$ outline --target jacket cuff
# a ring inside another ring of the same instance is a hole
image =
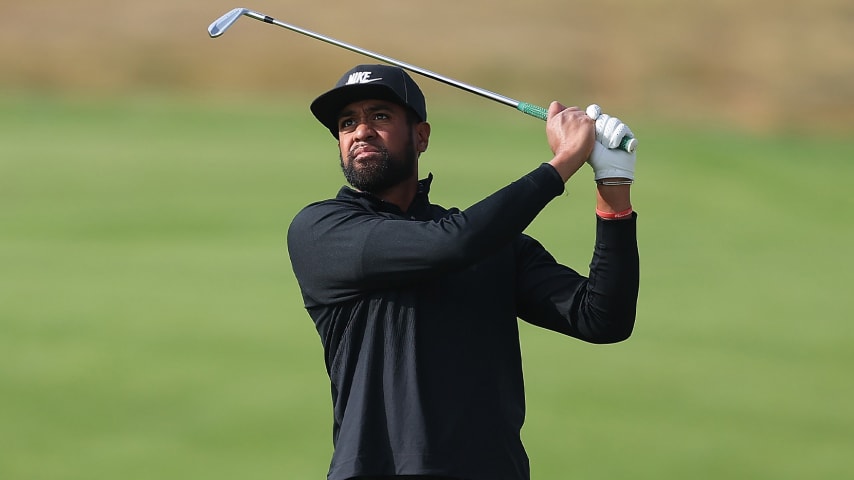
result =
[[[631,217],[618,220],[605,220],[597,216],[596,231],[596,243],[603,247],[619,248],[626,247],[636,248],[637,240],[637,212],[632,212]]]

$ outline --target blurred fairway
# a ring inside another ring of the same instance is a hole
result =
[[[331,406],[319,339],[303,309],[283,243],[289,219],[306,203],[334,195],[342,181],[333,140],[308,116],[304,100],[225,102],[161,96],[91,101],[28,95],[0,97],[0,479],[324,479],[331,451]],[[535,479],[838,479],[854,477],[853,311],[854,207],[848,179],[854,178],[854,147],[849,138],[755,137],[724,130],[680,131],[643,118],[627,118],[641,141],[634,198],[639,220],[642,279],[636,334],[628,343],[595,347],[526,326],[522,328],[529,410],[524,433]],[[439,107],[431,112],[434,134],[421,171],[435,173],[433,201],[464,208],[548,159],[541,122],[495,108],[470,111]],[[587,170],[568,183],[568,195],[556,199],[528,230],[560,259],[585,273],[592,249],[593,190]]]

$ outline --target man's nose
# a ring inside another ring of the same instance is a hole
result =
[[[367,139],[372,138],[376,135],[376,133],[372,126],[368,121],[364,120],[359,120],[354,131],[354,136],[356,140],[363,140]]]

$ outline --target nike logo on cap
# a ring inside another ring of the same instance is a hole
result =
[[[350,75],[345,85],[360,84],[364,84],[382,80],[382,78],[378,78],[372,79],[371,77],[372,72],[355,72]]]

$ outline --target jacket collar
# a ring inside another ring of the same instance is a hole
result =
[[[348,186],[342,186],[337,195],[337,199],[363,199],[379,210],[399,215],[408,216],[415,219],[431,219],[430,210],[429,193],[433,178],[433,174],[429,172],[428,177],[418,181],[418,189],[415,197],[407,212],[403,212],[395,205],[384,201],[370,193],[356,190]]]

